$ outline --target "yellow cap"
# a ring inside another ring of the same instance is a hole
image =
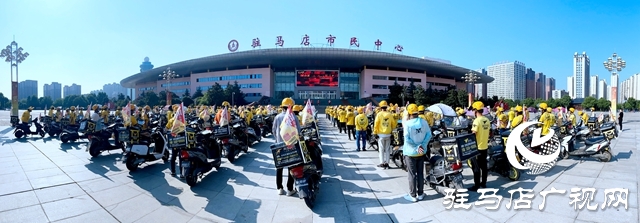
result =
[[[477,101],[472,104],[472,108],[476,110],[482,110],[484,109],[484,105],[483,102],[479,101]]]
[[[418,106],[415,104],[410,104],[406,109],[409,114],[418,114]]]
[[[388,103],[387,102],[383,100],[383,102],[382,100],[379,104],[379,107],[388,107]]]
[[[574,108],[570,108],[569,110],[571,113],[575,112],[575,109]]]
[[[284,98],[281,103],[281,107],[286,107],[293,106],[295,104],[293,99],[289,97],[288,98]]]
[[[545,102],[541,103],[537,106],[539,106],[539,108],[543,109],[547,109],[548,108],[547,103],[543,103]]]
[[[515,107],[515,110],[518,112],[522,112],[523,111],[523,107],[519,105]]]

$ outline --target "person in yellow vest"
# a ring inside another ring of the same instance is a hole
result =
[[[513,120],[511,124],[511,129],[513,129],[522,123],[523,121],[524,116],[523,115],[523,107],[518,105],[518,106],[515,107],[515,111],[516,115]]]
[[[356,117],[354,109],[352,106],[350,106],[347,111],[346,122],[347,130],[347,134],[349,138],[349,140],[352,140],[352,135],[354,140],[355,138],[356,140],[355,125],[355,117]]]
[[[75,106],[71,106],[70,109],[69,115],[70,125],[76,125],[76,118],[77,118],[75,110]]]
[[[340,108],[339,113],[338,111],[339,133],[342,133],[344,130],[344,133],[347,133],[346,126],[347,117],[347,113],[345,109],[346,108]]]
[[[476,168],[473,168],[474,178],[474,186],[468,189],[470,191],[476,191],[480,188],[486,188],[487,177],[488,172],[487,163],[487,152],[490,132],[491,130],[491,124],[488,118],[483,115],[484,108],[484,104],[480,101],[476,101],[471,106],[474,111],[476,117],[472,125],[472,131],[476,137],[477,147],[480,154],[474,158],[476,160],[477,166]],[[514,119],[515,117],[515,111],[514,113]]]
[[[135,114],[136,112],[135,105],[131,104],[130,107],[130,117],[128,122],[124,124],[126,125],[124,126],[130,127],[134,127],[138,125],[137,118]]]
[[[577,123],[577,120],[575,114],[575,109],[573,108],[569,108],[569,120],[571,124],[571,127],[575,127]]]
[[[142,129],[144,130],[148,129],[150,120],[151,110],[150,106],[148,105],[144,107],[144,111],[142,112],[141,113],[142,120],[144,120],[144,125],[143,123]]]
[[[373,131],[374,137],[378,138],[379,152],[379,160],[380,164],[377,166],[383,168],[389,168],[388,161],[389,163],[391,148],[391,137],[392,131],[396,128],[397,122],[393,115],[386,110],[388,106],[387,102],[383,100],[379,103],[380,111],[376,116],[374,123],[374,127]]]
[[[586,112],[582,111],[580,111],[579,114],[581,118],[582,122],[581,125],[586,126],[586,125],[588,121],[589,117]]]
[[[433,126],[435,122],[434,113],[430,111],[427,110],[426,114],[425,112],[425,116],[426,120],[430,127],[434,127]]]
[[[554,116],[549,113],[550,108],[548,108],[546,103],[542,103],[539,105],[540,111],[541,109],[542,114],[540,117],[539,122],[542,123],[542,135],[547,135],[549,132],[550,127],[552,126],[554,122],[553,117]]]
[[[327,116],[324,116],[328,119],[330,118],[330,114],[329,116],[331,109],[330,105],[329,107],[328,105],[325,109],[325,115]]]
[[[510,111],[508,113],[508,117],[509,123],[511,123],[515,117],[515,113],[511,108]]]
[[[102,108],[102,112],[100,113],[101,119],[102,117],[104,124],[109,123],[109,113],[107,105],[104,105]]]
[[[253,117],[253,115],[251,111],[247,109],[245,109],[243,113],[244,113],[244,118],[247,125],[250,125],[250,123]]]
[[[54,116],[54,106],[51,106],[48,112],[48,116],[53,120]]]
[[[59,122],[57,123],[61,122],[61,120],[63,117],[63,112],[62,112],[60,107],[56,108],[56,117],[55,122]]]
[[[21,120],[23,124],[27,124],[30,123],[31,119],[31,113],[33,109],[33,107],[27,107],[29,108],[25,111],[23,113],[21,117]]]
[[[367,115],[365,114],[364,113],[364,108],[361,107],[357,109],[358,114],[355,118],[356,140],[357,151],[366,151],[367,133],[367,129],[369,124]]]
[[[115,114],[116,118],[122,118],[122,114],[121,109],[122,111],[121,107],[117,107],[116,112],[115,110]]]
[[[338,108],[336,107],[332,107],[330,113],[331,121],[333,125],[333,127],[337,127],[338,122],[337,119]]]
[[[506,131],[510,121],[511,121],[512,124],[515,117],[515,113],[517,113],[510,109],[509,113],[514,113],[514,117],[510,120],[508,116],[504,114],[503,109],[502,107],[499,107],[498,106],[496,115],[498,123],[497,122],[499,129],[499,133],[501,134]]]
[[[301,118],[299,114],[299,113],[301,110],[301,109],[300,105],[294,105],[293,107],[292,105],[292,110],[293,114],[297,117],[298,122],[297,125],[301,127]]]
[[[425,111],[425,107],[423,105],[419,105],[421,106],[418,106],[418,117],[426,121]]]
[[[220,122],[222,115],[223,108],[227,108],[229,115],[231,112],[230,107],[230,103],[226,101],[225,100],[222,104],[222,108],[216,113],[215,120],[216,123],[220,124]]]

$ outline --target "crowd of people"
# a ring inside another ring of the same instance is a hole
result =
[[[479,152],[478,157],[487,157],[491,129],[495,128],[501,133],[512,130],[521,124],[533,119],[539,122],[542,129],[541,134],[548,135],[552,126],[562,126],[566,120],[573,127],[587,122],[590,117],[595,117],[594,108],[591,108],[591,114],[587,111],[578,111],[574,108],[551,108],[545,103],[540,103],[536,110],[539,115],[536,120],[529,116],[530,110],[524,106],[519,105],[505,111],[504,107],[497,106],[493,108],[487,107],[480,101],[476,101],[467,109],[459,107],[455,109],[456,117],[451,120],[445,120],[442,114],[431,111],[422,105],[411,104],[401,107],[396,104],[389,104],[385,101],[381,101],[375,109],[371,104],[357,107],[345,105],[327,107],[325,111],[327,117],[337,129],[339,133],[347,134],[350,140],[356,140],[356,151],[365,151],[368,140],[366,133],[369,129],[377,140],[379,156],[379,168],[389,169],[392,131],[401,123],[403,130],[404,142],[402,146],[403,157],[407,172],[410,188],[406,199],[414,202],[424,199],[423,187],[424,171],[424,163],[426,156],[429,152],[427,146],[432,137],[431,130],[438,127],[436,123],[445,122],[448,126],[465,128],[475,135]],[[488,172],[487,167],[487,159],[481,158],[477,160],[478,167],[474,169],[474,185],[468,189],[475,192],[480,188],[486,188]],[[619,127],[622,128],[622,120],[623,114],[621,110],[618,115]]]

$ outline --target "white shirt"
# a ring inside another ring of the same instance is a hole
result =
[[[101,118],[99,114],[95,112],[94,111],[91,115],[91,119],[93,122],[97,122],[100,121]]]

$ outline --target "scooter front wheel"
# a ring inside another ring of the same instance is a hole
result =
[[[138,166],[135,164],[136,158],[134,155],[131,155],[127,157],[126,162],[126,166],[128,170],[133,171],[137,170]]]
[[[508,172],[508,178],[513,181],[517,181],[520,177],[520,171],[514,167],[510,167],[509,171]]]
[[[100,152],[100,147],[97,142],[92,142],[89,149],[89,152],[92,157],[96,157],[96,156],[100,155],[101,151]]]
[[[598,159],[600,160],[598,161],[605,162],[609,162],[612,158],[612,153],[611,155],[610,151],[605,151],[603,152],[602,153],[602,157]]]
[[[14,135],[17,139],[21,139],[24,135],[24,132],[21,130],[16,130],[14,134]]]

